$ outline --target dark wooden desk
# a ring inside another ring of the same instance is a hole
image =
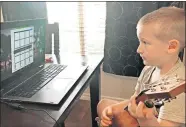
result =
[[[76,106],[76,103],[83,93],[88,86],[90,86],[90,97],[91,103],[92,123],[92,127],[97,127],[97,125],[94,119],[97,115],[97,111],[96,108],[100,98],[100,79],[99,81],[100,75],[100,66],[103,60],[103,55],[93,55],[88,57],[87,65],[89,65],[88,70],[78,83],[74,86],[73,90],[63,99],[60,105],[61,106],[55,106],[36,104],[22,104],[26,107],[31,108],[43,109],[47,111],[55,120],[57,120],[61,127],[65,126],[64,122],[67,117],[74,106]],[[21,111],[13,109],[4,104],[1,104],[1,127],[51,127],[55,126],[58,127],[54,120],[51,119],[46,113],[38,111]],[[81,64],[81,60],[77,61],[77,59],[74,59],[74,64]]]

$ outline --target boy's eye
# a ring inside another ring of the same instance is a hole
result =
[[[148,43],[144,41],[141,43],[147,44],[148,44]]]

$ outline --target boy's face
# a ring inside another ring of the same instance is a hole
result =
[[[137,30],[137,35],[140,43],[138,47],[137,52],[139,53],[143,60],[143,63],[148,66],[160,66],[166,62],[167,55],[168,43],[164,42],[161,42],[156,36],[155,31],[157,32],[158,29],[152,24],[149,24],[145,25],[138,25]]]

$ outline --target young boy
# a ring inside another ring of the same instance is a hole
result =
[[[179,94],[175,99],[168,103],[165,103],[159,110],[158,117],[156,117],[156,113],[155,108],[147,108],[141,101],[137,106],[135,98],[142,90],[149,88],[153,84],[159,83],[163,81],[163,79],[171,79],[177,75],[178,78],[185,80],[185,67],[183,63],[178,57],[179,53],[185,46],[185,14],[184,10],[179,8],[173,7],[164,7],[147,14],[140,19],[137,25],[137,35],[140,43],[137,51],[142,58],[145,65],[146,65],[142,71],[135,88],[135,92],[131,99],[126,101],[120,102],[109,100],[104,100],[100,101],[97,107],[98,115],[100,119],[101,126],[108,126],[112,124],[112,117],[116,114],[124,110],[124,107],[128,106],[129,113],[136,119],[140,127],[154,127],[161,126],[176,127],[185,126],[185,93]]]

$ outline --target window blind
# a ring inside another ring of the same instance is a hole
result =
[[[64,53],[62,52],[73,54],[73,53],[78,54],[88,54],[103,53],[104,48],[105,34],[106,9],[106,2],[47,2],[48,20],[49,23],[59,22],[60,43],[61,51],[59,52]]]

